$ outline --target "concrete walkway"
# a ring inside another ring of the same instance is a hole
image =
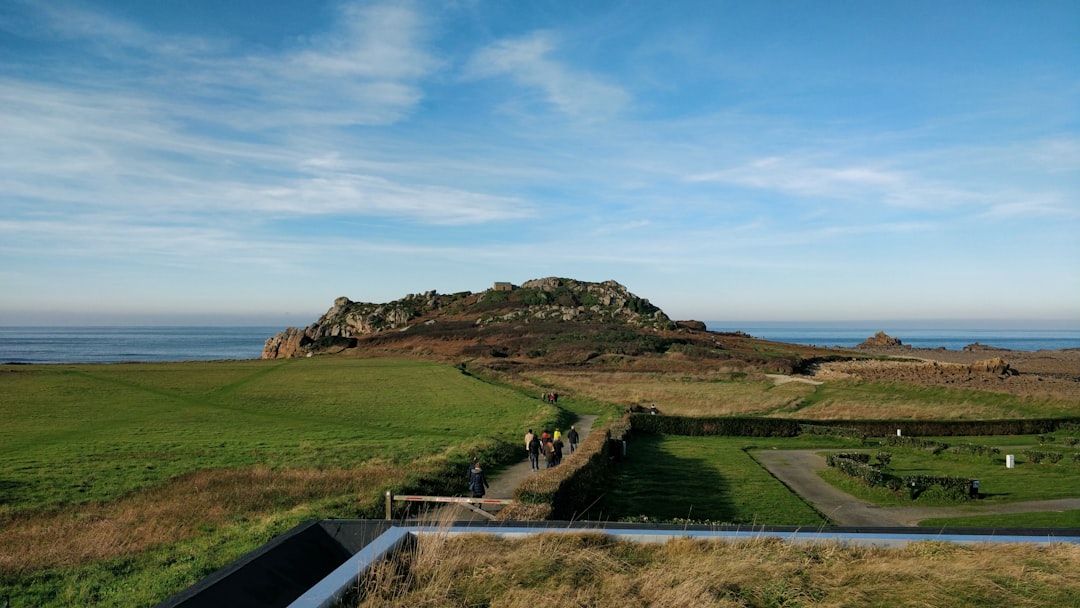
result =
[[[881,507],[854,497],[830,485],[819,476],[816,471],[826,469],[825,459],[816,453],[822,450],[762,450],[751,454],[771,473],[793,491],[811,504],[835,525],[844,526],[890,527],[897,526],[917,526],[920,521],[933,518],[960,517],[988,514],[1002,514],[1080,509],[1080,498],[998,504],[973,501],[954,507]]]

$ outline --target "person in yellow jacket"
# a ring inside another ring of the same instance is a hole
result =
[[[561,431],[557,428],[554,432],[552,439],[554,440],[558,440],[562,437]]]

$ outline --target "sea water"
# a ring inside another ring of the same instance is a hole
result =
[[[266,340],[285,328],[274,326],[211,327],[0,327],[0,363],[98,363],[241,359],[260,358]]]
[[[205,327],[172,326],[168,327],[0,327],[0,363],[100,363],[238,359],[260,358],[266,339],[285,329],[278,326],[249,326]],[[713,331],[740,331],[758,338],[806,345],[853,347],[880,330],[914,347],[958,350],[975,342],[985,345],[1014,350],[1033,351],[1044,349],[1080,348],[1080,329],[1054,329],[920,328],[916,326],[880,324],[832,324],[750,323],[709,321],[706,326]]]
[[[855,324],[836,323],[828,324],[747,323],[711,321],[706,323],[710,331],[741,331],[754,337],[773,341],[826,347],[837,346],[849,348],[857,345],[880,331],[915,348],[945,348],[951,350],[961,350],[966,346],[977,342],[981,345],[1020,351],[1034,351],[1048,349],[1080,348],[1080,329],[1018,328],[973,328],[923,327],[906,322],[859,323]]]

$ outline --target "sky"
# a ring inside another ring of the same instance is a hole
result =
[[[235,0],[5,1],[0,4],[0,325],[210,323],[308,325],[342,296],[365,302],[386,302],[432,289],[447,294],[552,276],[620,283],[677,319],[768,321],[903,319],[1002,319],[1080,326],[1080,5],[1073,1],[567,2],[490,1],[392,2]]]

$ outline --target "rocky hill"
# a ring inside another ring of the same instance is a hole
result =
[[[674,330],[677,326],[666,314],[647,300],[630,293],[624,286],[614,281],[595,283],[555,277],[527,281],[519,286],[498,282],[493,288],[479,293],[465,292],[441,295],[434,291],[408,295],[401,299],[383,304],[356,302],[346,297],[336,299],[332,307],[315,322],[305,328],[289,328],[267,340],[262,358],[287,358],[358,347],[363,339],[387,334],[391,337],[404,332],[419,333],[459,333],[464,322],[477,334],[488,328],[557,322],[567,324],[616,325],[639,330]],[[372,343],[384,343],[388,340],[368,340]]]

